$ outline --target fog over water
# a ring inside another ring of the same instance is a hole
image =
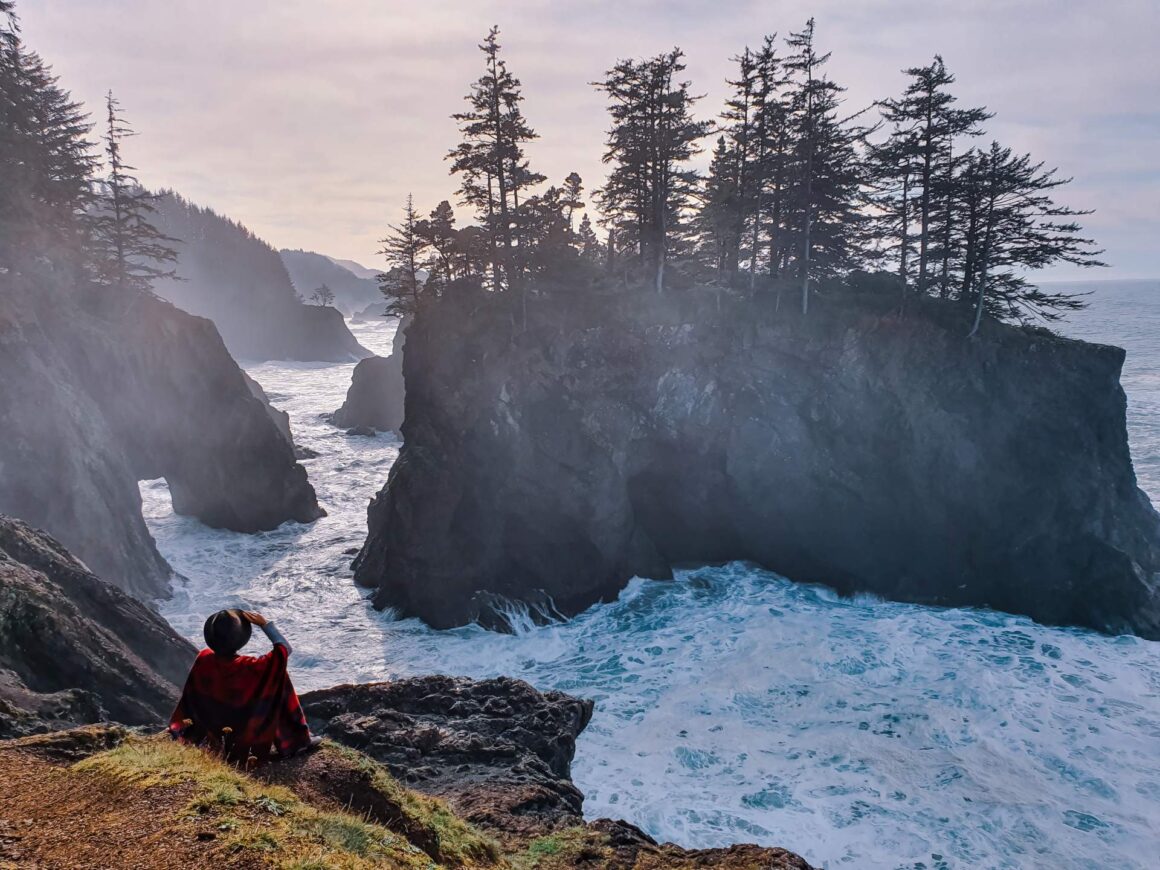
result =
[[[656,837],[695,847],[750,841],[786,846],[824,867],[1154,867],[1160,818],[1160,643],[1036,625],[1027,619],[978,610],[943,610],[862,598],[848,599],[742,564],[684,572],[672,583],[636,580],[614,604],[596,606],[570,622],[500,635],[470,627],[444,632],[373,611],[351,579],[349,551],[364,541],[366,501],[381,487],[401,445],[392,437],[348,437],[319,418],[342,404],[353,366],[278,362],[245,366],[290,416],[298,442],[321,453],[305,463],[328,518],[253,536],[213,530],[172,513],[165,482],[142,483],[146,517],[163,553],[184,577],[162,609],[174,626],[197,643],[207,613],[240,603],[275,616],[296,648],[291,665],[299,689],[436,672],[481,676],[507,674],[597,700],[596,716],[580,740],[574,771],[589,817],[625,817]],[[1130,438],[1140,483],[1155,498],[1160,490],[1160,281],[1099,285],[1090,307],[1061,329],[1068,334],[1125,346]],[[351,326],[362,345],[385,354],[394,326],[376,323]]]

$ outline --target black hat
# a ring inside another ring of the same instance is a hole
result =
[[[233,655],[250,640],[252,628],[250,622],[243,617],[240,610],[228,609],[213,614],[206,620],[203,632],[207,646],[219,655]]]

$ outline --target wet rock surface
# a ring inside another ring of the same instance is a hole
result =
[[[478,681],[436,675],[387,683],[341,686],[304,694],[301,699],[313,731],[358,750],[381,762],[406,786],[443,798],[466,821],[509,832],[546,830],[580,822],[583,796],[571,782],[570,771],[576,739],[591,718],[593,703],[555,692],[541,693],[522,681],[506,678]]]
[[[795,580],[926,604],[992,607],[1050,622],[1160,638],[1160,518],[1136,483],[1127,442],[1121,350],[989,322],[973,341],[959,318],[918,311],[900,319],[896,305],[820,297],[808,319],[765,298],[716,308],[709,296],[689,291],[678,298],[633,293],[562,294],[529,302],[526,329],[505,299],[450,298],[424,308],[407,334],[405,443],[384,487],[369,508],[369,536],[355,564],[357,582],[377,589],[375,601],[442,628],[488,618],[496,600],[543,601],[567,615],[614,597],[632,576],[666,578],[675,564],[751,560]]]
[[[112,719],[130,725],[160,724],[172,709],[196,650],[149,608],[94,576],[52,538],[17,520],[0,516],[0,736],[5,738]]]

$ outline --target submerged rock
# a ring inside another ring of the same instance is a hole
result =
[[[304,470],[295,460],[293,446],[266,405],[253,394],[211,322],[185,313],[155,297],[87,286],[57,287],[0,277],[0,510],[46,529],[102,577],[144,599],[167,595],[170,573],[142,519],[138,480],[167,479],[175,510],[212,526],[247,532],[272,529],[286,521],[309,522],[323,515]]]
[[[96,577],[49,536],[17,520],[0,516],[0,738],[113,719],[129,725],[159,724],[172,709],[196,650],[152,610]]]
[[[676,563],[752,560],[795,580],[927,604],[988,606],[1051,622],[1160,637],[1160,518],[1136,483],[1127,444],[1121,350],[991,323],[975,341],[946,308],[902,318],[871,300],[821,298],[808,319],[760,300],[717,307],[691,293],[670,297],[592,292],[531,301],[526,330],[504,299],[441,300],[422,311],[407,335],[405,445],[369,512],[369,536],[355,564],[358,582],[377,588],[375,601],[444,628],[477,619],[496,596],[515,601],[547,598],[567,615],[614,596],[632,576],[667,578]]]
[[[459,816],[470,822],[514,832],[547,829],[580,822],[583,796],[571,782],[570,769],[576,739],[592,717],[593,703],[554,692],[541,693],[522,681],[506,678],[479,681],[439,676],[372,684],[340,686],[303,695],[301,699],[313,731],[355,748],[386,765],[393,774],[412,788],[446,799]]]

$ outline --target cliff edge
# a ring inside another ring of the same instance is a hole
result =
[[[286,521],[309,522],[323,515],[304,470],[295,460],[293,446],[249,387],[211,322],[185,313],[155,297],[96,288],[34,285],[0,275],[0,499],[0,510],[49,531],[100,576],[141,598],[166,595],[171,571],[158,552],[142,518],[138,481],[163,477],[169,482],[174,509],[213,526],[248,532],[271,529]]]
[[[852,294],[823,298],[808,319],[760,300],[716,306],[707,293],[666,296],[592,292],[533,299],[525,328],[505,298],[455,297],[425,307],[407,334],[405,446],[368,513],[369,536],[355,563],[357,581],[377,589],[375,601],[444,628],[474,620],[504,624],[498,602],[515,599],[569,615],[613,597],[633,575],[664,579],[676,563],[752,560],[795,580],[927,604],[991,607],[1051,622],[1160,638],[1160,518],[1136,483],[1129,453],[1120,373],[1125,351],[989,322],[974,341],[944,308],[919,309],[900,319],[892,303]]]

